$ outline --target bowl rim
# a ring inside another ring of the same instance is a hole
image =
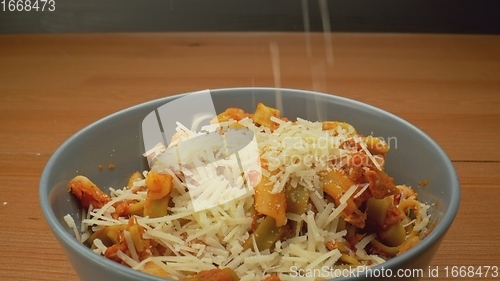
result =
[[[224,95],[233,92],[256,91],[276,91],[293,93],[301,95],[305,94],[315,96],[322,97],[340,104],[361,107],[374,112],[385,115],[399,122],[408,127],[425,140],[439,155],[446,165],[446,171],[452,184],[450,202],[446,211],[430,233],[419,244],[402,254],[390,259],[379,265],[372,267],[374,269],[389,268],[398,269],[397,265],[409,262],[414,256],[418,256],[428,248],[442,239],[450,227],[457,214],[460,202],[461,188],[456,171],[451,160],[441,147],[429,136],[417,127],[399,116],[382,109],[360,101],[332,94],[300,89],[264,87],[235,87],[231,88],[209,89],[210,93]],[[200,91],[187,92],[189,93],[176,94],[147,101],[120,110],[95,121],[81,129],[64,141],[53,153],[44,167],[39,184],[39,200],[43,214],[53,233],[60,244],[64,244],[75,252],[95,263],[111,269],[121,275],[149,281],[169,280],[144,273],[122,265],[95,253],[75,239],[59,222],[50,205],[50,194],[53,187],[48,185],[52,167],[59,157],[73,141],[92,128],[108,120],[116,118],[131,111],[136,111],[143,107],[150,106],[154,104],[162,104],[189,94],[193,94]],[[332,279],[334,280],[344,281],[356,279],[344,277]],[[364,273],[360,273],[359,278],[364,277]]]

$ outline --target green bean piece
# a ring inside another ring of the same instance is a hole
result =
[[[275,243],[284,233],[286,229],[285,225],[277,228],[275,219],[267,215],[259,225],[256,230],[245,242],[242,249],[246,250],[252,248],[253,248],[252,236],[255,237],[256,244],[259,251],[264,251],[262,250],[270,249]]]
[[[129,205],[127,210],[125,214],[129,216],[134,215],[143,215],[143,211],[146,203],[146,200],[145,200],[135,203]]]
[[[113,225],[111,226],[107,226],[100,230],[95,232],[87,239],[86,244],[90,246],[93,246],[93,241],[96,239],[100,239],[103,243],[105,246],[109,247],[119,242],[118,235],[120,230],[125,229],[126,229],[127,225]]]
[[[387,229],[378,232],[378,236],[385,245],[393,247],[396,247],[400,245],[404,242],[406,237],[406,233],[405,229],[401,223],[397,223],[399,224],[392,225]]]
[[[294,187],[290,185],[286,190],[286,194],[287,212],[296,214],[301,215],[306,212],[309,199],[309,191],[304,186],[298,185]]]
[[[384,228],[386,217],[387,211],[390,205],[390,201],[389,200],[385,198],[381,199],[376,199],[372,197],[368,199],[366,204],[367,216],[367,222],[373,222],[377,225],[372,226],[381,229],[379,228]]]
[[[370,241],[370,243],[374,248],[388,257],[392,257],[396,256],[399,252],[399,248],[397,247],[393,247],[385,245],[376,239],[374,239]]]
[[[293,213],[299,215],[304,214],[307,210],[308,203],[309,201],[309,197],[310,191],[303,186],[302,185],[298,185],[295,187],[288,185],[285,193],[287,206],[287,213]],[[288,238],[294,237],[299,229],[300,223],[296,221],[291,220],[290,219],[288,223],[289,231],[284,235]]]
[[[347,223],[343,217],[341,217],[343,216],[339,217],[339,221],[338,222],[336,231],[339,232],[346,229]]]
[[[146,199],[146,203],[144,207],[144,216],[148,216],[152,218],[162,217],[167,215],[168,207],[170,199],[170,196],[166,196],[159,199],[149,199],[151,198]]]

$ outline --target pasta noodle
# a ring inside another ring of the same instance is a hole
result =
[[[156,149],[164,152],[144,156],[152,158],[151,171],[134,172],[123,189],[113,189],[109,196],[83,175],[77,176],[68,183],[68,188],[80,201],[88,213],[82,223],[85,236],[76,227],[74,221],[70,224],[78,238],[87,238],[83,242],[97,253],[119,263],[153,275],[186,281],[195,280],[261,280],[270,281],[289,280],[292,268],[312,269],[325,267],[374,266],[406,251],[418,244],[428,231],[428,206],[418,200],[418,194],[409,186],[395,185],[394,180],[384,171],[385,157],[389,150],[388,144],[378,137],[359,135],[351,124],[337,121],[311,122],[300,118],[293,122],[281,116],[278,110],[259,103],[253,115],[237,108],[229,108],[213,121],[217,126],[207,128],[221,135],[228,135],[231,131],[245,128],[253,132],[258,143],[261,174],[246,174],[244,180],[229,170],[219,167],[214,175],[204,170],[203,162],[223,153],[222,149],[199,158],[195,171],[204,176],[202,189],[189,189],[189,181],[201,182],[201,178],[195,178],[191,170],[182,169],[165,147]],[[199,209],[192,197],[194,192],[204,200],[221,200],[231,192],[222,187],[251,184],[255,187],[210,208]],[[199,134],[180,127],[170,146],[175,146]],[[322,280],[327,275],[311,279]]]

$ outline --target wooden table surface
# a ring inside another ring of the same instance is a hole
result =
[[[246,86],[277,86],[326,92],[362,101],[393,113],[413,123],[437,141],[451,158],[457,170],[462,188],[462,199],[458,215],[431,264],[443,272],[445,266],[500,266],[500,36],[377,34],[230,33],[155,33],[151,34],[0,35],[0,213],[0,280],[78,280],[42,215],[38,198],[38,185],[42,170],[51,155],[63,141],[85,126],[109,114],[142,102],[174,94],[206,89]],[[496,280],[491,276],[466,280]]]

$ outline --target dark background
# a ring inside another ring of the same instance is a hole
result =
[[[90,32],[151,32],[174,31],[290,31],[323,31],[322,19],[320,5],[326,3],[332,31],[343,32],[400,32],[500,34],[500,1],[490,0],[347,0],[340,1],[335,0],[54,0],[56,4],[55,12],[18,12],[0,11],[0,33],[67,33]],[[303,17],[303,11],[307,11],[308,19]]]

